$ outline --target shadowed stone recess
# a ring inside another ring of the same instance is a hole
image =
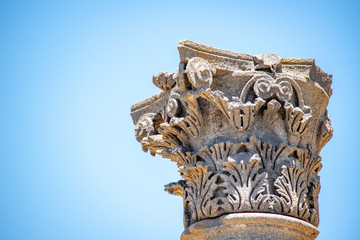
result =
[[[180,239],[207,239],[211,240],[226,239],[315,239],[318,233],[319,215],[318,197],[320,189],[320,178],[318,174],[322,166],[321,162],[320,151],[330,139],[333,132],[326,108],[332,92],[331,86],[332,75],[326,73],[316,66],[314,59],[304,59],[284,58],[274,54],[250,55],[208,47],[188,40],[184,40],[179,43],[180,62],[178,70],[173,73],[162,72],[153,76],[153,83],[162,90],[161,93],[132,106],[131,113],[135,126],[135,135],[145,152],[149,151],[151,155],[158,154],[177,163],[182,180],[165,186],[165,190],[171,194],[181,196],[184,202],[184,222],[185,230]]]

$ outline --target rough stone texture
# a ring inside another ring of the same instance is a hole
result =
[[[219,224],[223,220],[213,219],[224,215],[245,212],[263,213],[259,219],[272,218],[273,225],[259,233],[258,239],[314,239],[318,233],[309,235],[306,231],[315,231],[319,223],[318,197],[320,189],[319,172],[322,166],[319,154],[322,148],[332,138],[332,130],[326,107],[332,91],[331,86],[332,76],[324,72],[316,66],[313,59],[301,59],[283,58],[275,54],[248,55],[209,47],[184,39],[178,46],[181,61],[178,70],[174,73],[161,72],[153,77],[153,83],[163,91],[161,93],[132,106],[131,113],[135,126],[135,134],[144,151],[149,151],[153,155],[158,154],[177,163],[183,180],[164,186],[169,193],[183,197],[184,201],[184,224],[187,229],[184,233],[182,239],[250,239],[264,223],[256,217],[250,228],[244,228],[244,217],[236,217],[238,224],[228,225],[225,235],[209,237],[188,237],[189,233],[204,220]],[[313,226],[315,230],[307,230],[299,237],[294,237],[294,231],[302,231],[294,227],[293,232],[288,225],[282,229],[276,221],[281,218]],[[278,218],[269,213],[282,214]],[[228,226],[236,226],[231,233]]]

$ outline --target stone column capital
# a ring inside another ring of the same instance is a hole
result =
[[[235,224],[252,228],[264,228],[264,219],[275,220],[268,229],[278,229],[284,237],[275,239],[296,239],[294,233],[300,230],[295,226],[308,226],[303,228],[304,239],[314,239],[317,235],[316,228],[319,223],[318,197],[320,189],[320,179],[318,174],[322,166],[321,162],[320,151],[332,136],[332,129],[326,108],[332,92],[331,86],[332,76],[322,71],[315,63],[314,59],[304,59],[284,58],[274,54],[249,55],[210,47],[187,40],[179,42],[180,63],[176,73],[161,72],[153,77],[153,83],[162,90],[161,93],[132,106],[131,113],[135,126],[135,134],[144,151],[148,151],[153,155],[158,154],[177,163],[182,180],[165,186],[166,192],[183,197],[184,203],[184,225],[186,229],[181,239],[224,239],[225,235],[211,238],[196,238],[193,230],[206,221],[214,225],[224,223],[234,236],[253,233]],[[246,222],[246,218],[252,219],[252,223]],[[289,221],[288,225],[280,225],[285,221]],[[284,229],[293,229],[288,234]],[[220,225],[215,229],[223,229]],[[265,240],[268,234],[264,233]]]

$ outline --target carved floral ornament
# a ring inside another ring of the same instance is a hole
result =
[[[153,81],[163,92],[159,95],[133,106],[132,112],[137,140],[141,143],[144,151],[149,151],[153,155],[158,154],[177,163],[182,180],[164,186],[168,192],[182,197],[184,201],[184,225],[187,227],[200,220],[217,217],[225,214],[243,212],[268,212],[297,217],[318,227],[319,221],[318,197],[320,189],[320,179],[318,174],[322,166],[319,154],[321,149],[332,136],[332,130],[326,109],[328,99],[331,94],[331,77],[316,66],[311,59],[285,59],[273,54],[253,56],[240,54],[208,47],[186,40],[179,43],[181,61],[178,70],[171,74],[163,72],[154,76]]]

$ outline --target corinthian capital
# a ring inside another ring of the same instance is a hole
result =
[[[320,155],[321,148],[329,141],[332,135],[332,130],[326,109],[332,91],[331,86],[332,76],[324,72],[316,66],[313,59],[297,59],[283,58],[275,54],[249,55],[209,47],[187,40],[179,42],[180,64],[175,74],[162,72],[154,76],[153,81],[163,92],[133,106],[131,113],[136,129],[136,138],[141,144],[144,151],[149,151],[153,155],[158,154],[177,163],[182,180],[166,185],[165,189],[171,194],[181,196],[184,201],[184,222],[185,230],[181,239],[226,239],[233,235],[239,239],[249,239],[257,234],[270,237],[260,239],[315,239],[318,233],[319,215],[318,197],[320,189],[320,180],[318,174],[322,166]],[[249,229],[260,229],[257,233]]]

